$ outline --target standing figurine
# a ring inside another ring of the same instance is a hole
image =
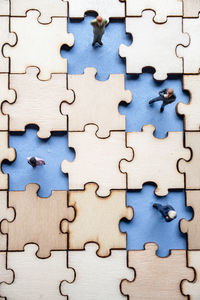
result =
[[[107,24],[108,23],[106,19],[104,19],[100,16],[97,16],[97,18],[95,20],[91,21],[91,25],[93,26],[93,32],[94,36],[92,46],[95,46],[96,42],[97,43],[102,46],[103,44],[101,40],[103,35],[105,31],[105,27]]]
[[[153,207],[157,209],[162,215],[165,219],[166,222],[170,222],[174,219],[176,218],[176,212],[174,208],[170,205],[162,206],[164,205],[158,204],[153,204]]]
[[[36,157],[27,157],[27,160],[28,162],[33,168],[37,166],[45,165],[45,161],[43,159]]]
[[[164,88],[166,89],[161,90],[159,93],[160,96],[157,97],[149,101],[149,104],[151,104],[158,101],[163,101],[162,106],[161,104],[160,112],[163,112],[164,111],[164,107],[168,104],[169,104],[175,101],[176,99],[176,95],[174,93],[173,89],[169,88]]]

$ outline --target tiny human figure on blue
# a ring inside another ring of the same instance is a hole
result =
[[[170,205],[163,206],[163,205],[155,203],[154,205],[153,203],[153,207],[157,209],[162,215],[164,218],[166,222],[170,222],[175,219],[177,215],[175,209]]]
[[[155,98],[154,98],[151,100],[149,102],[150,105],[154,103],[154,102],[161,101],[163,102],[160,109],[160,112],[163,112],[164,111],[164,107],[169,104],[172,103],[176,100],[176,94],[175,96],[174,92],[172,88],[166,88],[164,89],[159,92],[159,96]]]
[[[35,157],[27,157],[27,162],[34,168],[37,166],[45,165],[45,161],[41,158]]]
[[[108,23],[106,19],[104,19],[100,16],[96,16],[98,17],[92,21],[91,20],[91,24],[93,27],[93,32],[94,36],[92,46],[95,46],[96,42],[97,43],[102,46],[103,44],[101,40],[103,35],[105,31],[105,27],[107,24]]]

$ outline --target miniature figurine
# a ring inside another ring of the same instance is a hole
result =
[[[97,16],[97,18],[95,20],[91,21],[91,25],[93,26],[93,32],[94,36],[92,46],[95,46],[96,42],[97,43],[102,46],[103,44],[101,40],[103,35],[105,31],[105,27],[107,24],[108,23],[106,19],[104,19],[100,16]]]
[[[27,157],[27,160],[28,162],[33,168],[37,166],[45,165],[45,161],[43,159],[36,157]]]
[[[163,216],[164,217],[166,222],[170,222],[174,219],[176,218],[176,212],[174,208],[170,205],[162,206],[164,205],[159,204],[155,203],[157,204],[153,204],[153,207],[157,209]]]
[[[160,96],[157,97],[149,101],[149,104],[151,104],[158,101],[163,101],[162,106],[161,104],[160,112],[163,112],[164,111],[164,107],[169,104],[175,101],[176,99],[176,95],[174,93],[173,89],[170,88],[166,89],[168,88],[161,90],[159,93]]]

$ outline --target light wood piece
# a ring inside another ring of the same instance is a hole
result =
[[[106,258],[101,258],[96,255],[97,248],[99,247],[95,244],[87,244],[85,251],[69,251],[68,258],[69,267],[73,268],[76,272],[76,276],[75,281],[71,284],[63,282],[61,286],[61,293],[64,295],[68,295],[70,300],[82,299],[93,300],[101,300],[105,299],[114,300],[125,300],[126,298],[121,294],[120,289],[120,282],[123,278],[127,278],[128,280],[132,280],[134,276],[133,270],[129,269],[127,266],[127,250],[112,250],[110,256]]]
[[[125,3],[122,2],[118,0],[68,0],[69,4],[69,17],[72,18],[84,18],[85,12],[91,11],[95,11],[99,15],[105,18],[109,21],[109,18],[124,18],[125,16]]]
[[[185,280],[182,282],[182,290],[183,294],[188,295],[189,295],[189,300],[199,300],[200,298],[200,251],[187,251],[188,265],[190,267],[194,268],[195,272],[195,280],[192,282]]]
[[[191,206],[193,210],[193,217],[191,220],[187,221],[186,219],[182,219],[180,222],[180,228],[183,233],[187,233],[187,249],[192,250],[200,250],[200,191],[186,191],[186,202],[187,206]]]
[[[10,103],[14,103],[16,96],[15,91],[10,89],[9,91],[9,88],[8,83],[9,75],[5,73],[1,73],[0,76],[0,103],[1,107],[0,114],[0,130],[8,130],[8,116],[4,115],[2,112],[2,104],[5,100],[6,101]]]
[[[133,209],[126,206],[126,191],[112,191],[109,197],[103,198],[98,197],[95,193],[98,188],[97,184],[91,183],[85,185],[85,191],[69,191],[69,205],[75,207],[76,213],[75,220],[71,223],[69,223],[69,249],[84,249],[85,244],[89,242],[95,242],[99,245],[99,249],[97,253],[100,256],[108,256],[111,249],[126,249],[127,245],[126,238],[126,233],[122,233],[119,229],[119,224],[121,219],[124,218],[131,220],[133,216]]]
[[[62,0],[12,0],[11,3],[11,16],[26,16],[27,11],[32,9],[37,10],[41,13],[41,14],[38,19],[39,22],[44,23],[50,23],[52,17],[67,17],[67,2]]]
[[[0,16],[9,16],[9,10],[10,4],[10,0],[1,0],[0,3]]]
[[[183,132],[168,132],[168,136],[163,139],[154,138],[153,134],[155,127],[151,125],[144,125],[141,132],[127,132],[127,146],[132,148],[134,152],[134,158],[130,163],[125,160],[121,161],[120,166],[120,170],[127,173],[128,183],[128,189],[142,189],[143,184],[147,182],[154,182],[157,186],[155,191],[156,195],[161,196],[167,195],[169,189],[184,189],[184,176],[177,171],[177,161],[182,158],[189,159],[190,157],[190,150],[183,147]]]
[[[4,285],[5,283],[10,284],[13,280],[13,271],[8,269],[7,270],[6,263],[6,252],[0,252],[0,283],[5,282]],[[0,295],[0,300],[6,300],[6,298],[5,297],[1,297],[3,295],[2,293],[1,286],[3,285],[0,285]]]
[[[38,137],[42,138],[46,138],[50,137],[52,131],[62,131],[67,130],[67,118],[60,113],[60,105],[62,101],[66,101],[69,103],[73,102],[74,98],[74,92],[67,90],[66,74],[52,74],[50,80],[46,81],[42,81],[37,78],[39,71],[37,68],[28,68],[25,74],[18,74],[10,75],[10,87],[16,91],[17,97],[16,102],[11,105],[7,103],[3,104],[2,110],[4,114],[9,114],[10,131],[25,131],[25,127],[29,124],[35,124],[39,126]]]
[[[84,132],[69,132],[69,147],[75,148],[76,155],[75,160],[71,162],[64,160],[61,165],[62,172],[69,174],[69,190],[83,190],[86,183],[91,182],[96,182],[100,188],[96,191],[99,196],[108,196],[111,189],[126,189],[126,176],[119,171],[119,163],[121,159],[131,160],[133,157],[132,149],[125,147],[125,132],[111,132],[109,138],[103,139],[98,138],[95,134],[98,128],[94,125],[87,125]]]
[[[51,252],[51,256],[46,259],[39,259],[36,255],[38,249],[37,245],[25,245],[25,251],[21,252],[8,252],[8,268],[13,269],[15,274],[13,283],[11,285],[1,284],[1,293],[6,296],[10,300],[31,300],[35,299],[62,300],[64,299],[60,292],[59,287],[62,281],[65,280],[72,282],[74,278],[74,270],[67,268],[67,256],[66,251],[55,251]]]
[[[200,0],[183,0],[184,16],[185,18],[189,18],[189,17],[191,18],[198,17],[200,10]]]
[[[4,131],[0,132],[0,166],[4,160],[7,160],[11,162],[15,160],[16,155],[15,150],[14,148],[9,148],[8,143],[8,132],[5,131],[3,132]],[[8,189],[8,174],[4,174],[0,167],[0,190],[4,190]]]
[[[181,281],[184,279],[192,280],[194,277],[194,271],[187,267],[186,254],[186,250],[171,250],[171,254],[167,257],[159,257],[155,254],[158,247],[155,243],[146,243],[145,246],[145,250],[133,251],[128,251],[128,266],[135,269],[135,280],[132,282],[122,281],[122,291],[124,295],[128,295],[130,300],[136,299],[139,300],[180,300],[187,299],[187,297],[182,295],[180,287]]]
[[[108,80],[104,81],[101,81],[94,79],[97,72],[96,68],[86,68],[83,75],[68,75],[68,88],[74,91],[75,95],[75,100],[73,104],[69,105],[67,103],[63,103],[61,107],[61,111],[64,115],[68,115],[68,131],[83,131],[86,124],[94,123],[99,127],[97,134],[98,137],[108,137],[111,130],[125,130],[126,124],[125,116],[120,114],[118,110],[119,103],[123,101],[130,104],[132,97],[130,90],[125,90],[124,78],[124,74],[111,74]]]
[[[40,198],[37,194],[39,187],[37,184],[28,184],[25,191],[9,191],[9,206],[14,208],[16,213],[15,219],[11,224],[6,221],[2,221],[2,226],[1,228],[2,232],[8,234],[8,251],[19,251],[24,249],[24,245],[28,243],[35,243],[40,246],[37,253],[38,257],[44,258],[49,256],[51,250],[67,250],[67,238],[66,234],[62,234],[60,230],[60,222],[64,219],[72,221],[74,217],[74,209],[67,206],[67,191],[52,191],[51,197],[45,198]]]
[[[200,75],[184,75],[183,78],[183,88],[184,90],[188,90],[190,94],[190,100],[188,104],[180,103],[178,103],[177,107],[177,111],[179,115],[184,115],[184,129],[187,131],[200,130]]]
[[[46,80],[50,79],[52,73],[67,73],[67,60],[61,57],[60,53],[60,49],[63,44],[67,44],[70,48],[74,43],[74,39],[73,35],[67,33],[67,18],[53,18],[51,23],[47,24],[42,24],[37,21],[39,15],[39,11],[29,11],[26,17],[11,17],[11,30],[17,33],[18,41],[15,47],[9,47],[7,44],[4,48],[4,55],[10,57],[11,57],[11,73],[25,73],[26,68],[30,66],[36,66],[41,70],[38,76],[40,80]]]
[[[177,53],[178,57],[182,57],[183,59],[183,72],[184,74],[188,74],[199,73],[200,67],[200,56],[198,55],[200,46],[200,17],[198,18],[191,18],[189,19],[183,18],[183,32],[188,34],[190,38],[190,43],[188,47],[184,47],[180,44],[177,48]]]
[[[146,10],[151,10],[155,11],[156,14],[154,18],[154,22],[162,23],[167,21],[167,17],[172,16],[181,16],[183,15],[182,0],[161,0],[163,1],[157,0],[126,0],[126,16],[141,16],[143,11]]]
[[[119,54],[122,58],[126,58],[126,71],[128,74],[133,73],[142,73],[142,69],[145,67],[152,67],[156,70],[153,76],[156,80],[163,80],[167,79],[167,74],[174,73],[183,73],[182,59],[176,56],[176,48],[179,43],[185,46],[189,45],[189,37],[187,34],[183,34],[182,29],[182,17],[169,17],[166,23],[162,24],[156,24],[153,20],[155,13],[151,11],[144,11],[141,17],[134,18],[130,17],[126,17],[126,32],[131,34],[133,38],[133,42],[130,46],[120,45],[119,50]]]
[[[5,57],[3,50],[4,44],[8,43],[9,44],[13,46],[14,46],[17,40],[16,36],[14,33],[10,33],[9,30],[9,17],[7,16],[0,16],[0,72],[7,73],[9,72],[8,58]],[[1,0],[1,2],[4,1],[6,0]]]
[[[191,150],[192,155],[190,161],[180,160],[178,164],[178,168],[181,173],[185,173],[185,188],[188,189],[200,189],[200,171],[199,173],[200,167],[200,132],[185,132],[185,147],[189,147]]]

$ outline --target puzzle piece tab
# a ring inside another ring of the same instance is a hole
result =
[[[125,16],[125,3],[124,3],[119,0],[68,0],[69,4],[69,17],[72,18],[84,18],[85,13],[89,11],[93,11],[98,12],[96,13],[109,21],[109,18],[124,18]]]
[[[67,73],[67,61],[60,56],[60,49],[63,44],[67,44],[70,48],[74,43],[74,38],[72,34],[67,33],[67,18],[52,18],[52,22],[48,24],[42,24],[37,21],[39,15],[39,11],[29,11],[26,17],[11,17],[11,30],[17,34],[18,41],[15,47],[4,46],[4,55],[10,57],[11,57],[11,73],[25,73],[26,68],[30,66],[35,66],[39,68],[40,72],[38,76],[40,80],[46,80],[50,79],[52,73]]]
[[[87,244],[84,251],[69,251],[68,258],[69,266],[75,270],[76,274],[75,281],[71,284],[63,282],[61,286],[61,293],[64,295],[68,295],[70,300],[81,299],[94,300],[101,300],[105,299],[114,300],[125,300],[124,296],[120,293],[120,281],[125,278],[129,280],[133,280],[133,271],[127,267],[127,250],[112,250],[110,256],[106,258],[101,258],[96,255],[97,248],[99,247],[95,244]]]
[[[143,132],[127,132],[127,146],[132,148],[134,152],[134,158],[130,163],[125,160],[121,161],[120,166],[121,171],[127,173],[128,181],[128,189],[142,189],[142,185],[147,182],[152,182],[156,183],[157,187],[155,191],[156,195],[161,196],[167,195],[169,189],[177,189],[184,188],[184,177],[177,171],[177,163],[180,158],[190,159],[190,150],[183,147],[183,132],[168,132],[168,136],[163,139],[154,138],[153,134],[155,127],[151,125],[144,125],[142,131]]]
[[[12,208],[8,208],[8,192],[6,191],[0,191],[0,222],[5,219],[9,221],[9,222],[13,221],[14,217],[14,212]],[[3,251],[7,250],[7,236],[5,235],[0,231],[0,251],[5,250]]]
[[[134,42],[130,46],[120,45],[119,50],[119,55],[126,58],[126,71],[128,74],[137,73],[137,74],[142,73],[142,69],[145,67],[153,67],[156,71],[153,76],[158,80],[164,80],[167,78],[167,74],[176,73],[183,73],[182,59],[176,56],[176,48],[179,43],[185,46],[189,45],[189,37],[187,34],[183,34],[182,29],[182,18],[180,17],[172,18],[174,17],[168,17],[167,22],[163,24],[158,24],[154,23],[153,18],[155,14],[151,11],[144,11],[142,17],[132,18],[130,17],[126,18],[126,32],[131,33]]]
[[[72,91],[67,90],[66,74],[52,74],[50,80],[46,81],[42,81],[37,78],[39,71],[37,68],[28,68],[25,74],[16,74],[10,75],[10,87],[16,91],[17,99],[15,103],[11,105],[4,103],[2,110],[4,114],[9,114],[10,131],[24,131],[27,124],[35,124],[39,126],[38,137],[42,138],[46,138],[50,137],[52,131],[62,131],[67,130],[67,118],[60,113],[60,103],[64,100],[70,103],[74,100],[74,95]]]
[[[41,13],[38,20],[42,23],[50,23],[52,17],[67,17],[67,2],[63,0],[23,0],[15,0],[11,1],[11,16],[25,16],[28,11],[32,9],[37,10]]]
[[[141,16],[143,11],[146,10],[151,10],[155,11],[156,14],[154,18],[154,21],[159,23],[163,23],[167,21],[167,17],[172,16],[182,16],[182,0],[167,0],[162,1],[158,0],[126,0],[126,15],[129,16]]]
[[[89,182],[94,182],[98,184],[99,188],[97,192],[98,196],[108,196],[111,189],[126,189],[126,176],[119,171],[119,163],[121,159],[131,160],[133,156],[132,149],[125,147],[125,132],[111,132],[109,138],[104,139],[98,138],[95,134],[98,129],[96,125],[87,125],[84,132],[69,132],[69,147],[75,148],[76,157],[73,162],[65,161],[67,160],[62,161],[61,168],[64,173],[68,173],[69,187],[70,190],[84,189],[84,185]]]
[[[111,130],[125,130],[126,125],[125,120],[125,116],[120,115],[118,108],[120,102],[123,101],[127,103],[131,103],[132,96],[130,90],[125,90],[124,83],[124,74],[111,74],[108,80],[104,81],[99,81],[94,78],[97,72],[96,68],[86,68],[83,75],[68,75],[68,88],[74,91],[75,95],[75,100],[73,104],[69,105],[67,103],[63,103],[61,107],[61,111],[64,115],[68,115],[68,127],[69,131],[83,131],[86,124],[93,123],[99,127],[97,134],[100,137],[108,137]]]
[[[85,244],[89,242],[95,242],[99,244],[99,249],[97,253],[100,256],[107,256],[110,254],[110,250],[115,248],[120,249],[126,249],[127,246],[125,233],[120,232],[119,227],[119,223],[122,218],[125,218],[131,220],[133,216],[133,209],[126,206],[126,195],[125,191],[112,191],[109,197],[103,198],[98,197],[95,192],[98,188],[97,184],[91,183],[85,185],[85,191],[69,191],[69,205],[75,207],[76,211],[76,215],[75,220],[71,223],[69,223],[69,249],[77,250],[84,249]]]
[[[10,300],[20,300],[24,299],[29,300],[38,299],[59,300],[63,300],[63,297],[60,293],[60,285],[63,280],[73,281],[74,277],[74,270],[67,268],[67,255],[66,251],[52,251],[50,257],[45,259],[40,259],[35,255],[36,254],[39,246],[31,244],[33,245],[25,245],[25,251],[21,252],[8,252],[8,267],[12,269],[15,275],[13,283],[9,285],[3,283],[0,287],[2,294],[6,296]]]
[[[6,284],[10,284],[13,280],[13,271],[8,269],[7,270],[6,264],[7,266],[6,259],[7,253],[5,252],[0,252],[0,284],[3,282],[8,283]],[[8,299],[4,297],[1,297],[2,294],[1,285],[0,285],[0,300],[4,300]]]
[[[67,219],[68,221],[72,221],[74,217],[74,209],[67,206],[67,191],[52,191],[50,198],[40,198],[37,194],[39,187],[37,184],[28,184],[25,191],[9,191],[9,206],[14,208],[16,213],[15,219],[11,224],[6,221],[2,221],[2,232],[8,234],[8,251],[22,251],[27,243],[35,243],[40,246],[37,253],[38,257],[44,258],[49,256],[51,250],[67,250],[67,239],[66,235],[61,233],[60,228],[60,223],[63,219]]]
[[[133,282],[129,282],[126,280],[122,281],[122,291],[124,295],[128,295],[130,300],[136,299],[139,300],[182,300],[187,298],[182,295],[180,288],[181,281],[184,279],[192,280],[194,276],[194,271],[187,267],[186,254],[186,250],[171,250],[171,254],[167,257],[159,257],[156,255],[156,251],[158,248],[157,244],[153,243],[146,243],[145,246],[145,250],[128,251],[128,266],[135,269],[135,279]]]

